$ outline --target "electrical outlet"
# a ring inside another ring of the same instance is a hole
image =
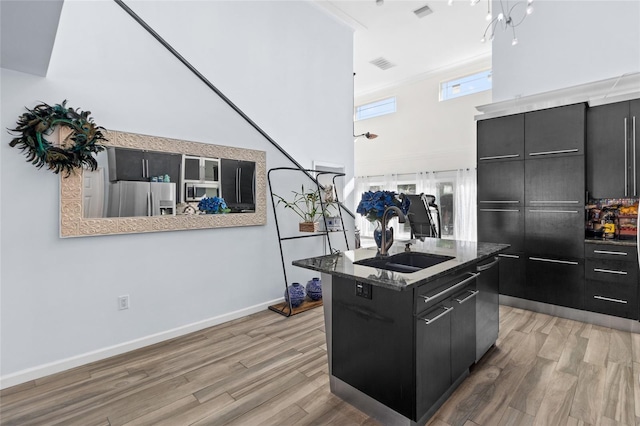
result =
[[[129,309],[129,295],[118,296],[118,309],[121,310]]]

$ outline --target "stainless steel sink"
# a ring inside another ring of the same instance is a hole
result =
[[[455,258],[450,256],[435,255],[417,252],[405,252],[387,257],[378,257],[359,260],[353,263],[357,265],[367,266],[390,271],[406,273],[416,272],[421,270]]]

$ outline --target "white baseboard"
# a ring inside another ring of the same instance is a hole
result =
[[[0,390],[53,374],[101,360],[184,335],[265,310],[268,306],[283,302],[285,298],[280,298],[207,319],[123,343],[53,362],[23,370],[0,377]]]

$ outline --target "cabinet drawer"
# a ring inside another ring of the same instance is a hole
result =
[[[478,241],[510,244],[513,251],[522,251],[524,244],[524,215],[521,207],[493,206],[485,206],[479,205],[477,215],[478,219],[477,223],[478,229]]]
[[[569,257],[580,258],[584,257],[584,232],[583,209],[581,205],[574,208],[539,208],[527,207],[525,215],[525,250],[531,254],[543,254],[548,256]]]
[[[526,290],[527,298],[532,300],[579,309],[583,309],[584,303],[584,261],[580,259],[574,259],[528,256],[526,267]]]
[[[585,286],[585,309],[605,314],[634,319],[638,319],[638,289],[637,282],[633,284],[623,284],[587,279]]]
[[[585,257],[589,258],[600,259],[618,260],[620,261],[633,262],[637,264],[637,247],[633,246],[626,246],[602,244],[586,243],[585,246]]]
[[[518,206],[523,204],[524,200],[524,161],[499,161],[501,162],[483,163],[479,163],[477,172],[478,180],[478,202],[480,206],[493,205],[497,204],[507,206]]]
[[[500,259],[500,272],[499,291],[501,294],[522,298],[527,298],[526,287],[526,279],[525,272],[526,258],[523,253],[516,252],[503,253],[498,255]]]
[[[638,271],[637,264],[630,262],[601,259],[587,259],[586,262],[585,275],[587,279],[598,280],[614,283],[621,283],[638,284]]]
[[[527,159],[545,157],[571,155],[583,155],[585,146],[586,120],[586,108],[584,103],[525,113],[525,155]]]
[[[475,269],[475,265],[445,277],[441,278],[434,282],[425,284],[417,288],[415,295],[415,313],[419,314],[427,309],[432,308],[436,304],[450,297],[460,290],[462,290],[465,286],[473,284],[476,276]]]
[[[585,161],[583,156],[573,156],[571,157],[564,157],[542,158],[525,162],[525,203],[529,206],[561,205],[570,206],[575,206],[582,209],[585,201]]]
[[[513,115],[478,121],[477,126],[477,141],[478,163],[486,162],[510,160],[522,160],[524,157],[524,114]]]

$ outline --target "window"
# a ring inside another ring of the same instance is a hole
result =
[[[371,118],[396,112],[396,97],[393,97],[373,102],[362,105],[356,107],[355,116],[355,121]]]
[[[441,83],[440,88],[440,101],[452,99],[492,89],[492,74],[491,70],[487,70],[470,75]]]

